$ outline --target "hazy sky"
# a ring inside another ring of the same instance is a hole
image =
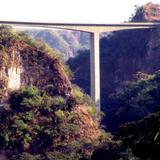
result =
[[[54,22],[65,22],[72,23],[70,22],[79,23],[118,23],[120,22],[127,21],[132,13],[134,13],[135,5],[141,5],[149,2],[148,0],[0,0],[0,20],[26,21],[31,21]],[[156,3],[160,3],[160,0],[152,0],[151,2]]]

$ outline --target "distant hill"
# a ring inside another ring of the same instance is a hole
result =
[[[52,48],[61,54],[64,58],[66,60],[71,57],[75,57],[77,55],[77,51],[83,49],[88,49],[90,44],[89,43],[89,33],[80,32],[76,31],[58,30],[27,30],[26,33],[32,37],[32,38],[38,40],[36,39],[41,39],[45,42]]]

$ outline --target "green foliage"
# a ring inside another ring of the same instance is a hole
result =
[[[0,40],[1,44],[10,40],[15,40],[22,41],[33,47],[37,48],[42,51],[55,58],[56,57],[60,58],[56,52],[45,43],[44,42],[43,40],[34,40],[24,32],[20,32],[18,33],[13,30],[11,26],[3,25],[1,25],[0,28]]]
[[[12,40],[17,39],[19,38],[17,34],[15,34],[17,33],[13,31],[11,26],[5,25],[1,25],[0,28],[0,40],[1,44],[5,44],[3,43],[6,42],[12,39]]]
[[[90,115],[94,116],[93,117],[97,115],[97,112],[96,107],[90,106],[88,106],[87,109]]]
[[[62,59],[60,55],[55,51],[54,50],[54,49],[49,47],[42,39],[36,40],[34,40],[28,35],[24,32],[20,32],[19,34],[18,32],[18,38],[19,40],[24,42],[30,45],[31,46],[36,48],[44,52],[49,56],[52,58],[57,58],[62,61]],[[67,67],[65,67],[66,69],[67,71]],[[69,72],[69,69],[68,70]]]
[[[56,114],[57,118],[61,119],[65,118],[63,117],[65,116],[63,111],[61,110],[59,110],[55,112],[55,116]]]
[[[113,115],[113,121],[115,121],[117,126],[126,122],[138,120],[149,114],[147,113],[151,113],[156,111],[159,110],[160,104],[160,73],[158,72],[157,72],[153,75],[149,75],[148,78],[143,79],[143,78],[135,82],[127,82],[124,86],[123,90],[113,95],[110,99],[110,103],[114,105],[115,111],[114,109],[112,113],[109,113]]]
[[[16,154],[16,156],[12,156],[11,159],[12,160],[18,160],[16,159],[21,160],[39,160],[36,158],[37,157],[33,155],[25,152],[23,152],[23,153],[17,156]]]
[[[1,113],[0,124],[0,149],[8,150],[12,154],[18,159],[22,159],[23,160],[27,159],[31,159],[41,160],[41,158],[37,158],[38,154],[42,159],[75,159],[79,160],[79,157],[86,155],[90,155],[94,147],[92,144],[90,138],[87,142],[87,138],[80,132],[80,125],[84,123],[82,118],[85,114],[83,115],[74,108],[73,110],[68,110],[68,101],[65,97],[59,96],[49,97],[45,91],[39,91],[34,85],[29,87],[23,87],[20,89],[11,93],[9,103],[10,101],[10,107],[7,108],[2,106],[2,110],[5,111]],[[89,114],[85,116],[90,122]],[[85,138],[85,142],[81,140]],[[76,137],[79,136],[79,138]]]
[[[79,104],[83,104],[84,102],[84,94],[80,88],[77,86],[75,84],[72,88],[72,93],[73,97],[77,104],[78,103]]]
[[[5,48],[1,43],[0,45],[0,50],[1,52],[0,57],[1,61],[0,62],[0,69],[2,69],[2,67],[7,65],[7,57],[6,53]]]
[[[92,135],[88,135],[84,128],[84,125],[87,131],[87,123],[83,122],[83,116],[90,122],[89,124],[89,128],[93,129],[94,133],[99,133],[97,123],[94,123],[87,110],[81,111],[78,107],[79,104],[84,104],[89,102],[91,105],[89,98],[87,98],[81,90],[77,88],[73,89],[73,97],[68,95],[66,97],[58,92],[55,94],[50,94],[50,91],[57,90],[56,85],[58,84],[52,83],[55,85],[48,85],[45,89],[41,91],[37,88],[33,86],[23,87],[18,90],[9,92],[9,96],[8,105],[1,104],[0,119],[0,150],[4,150],[8,152],[12,157],[12,159],[26,160],[53,159],[70,159],[78,160],[82,156],[91,154],[94,147],[91,142],[92,142]],[[44,42],[40,40],[36,42],[29,37],[23,33],[17,33],[11,30],[12,28],[5,26],[0,26],[0,41],[2,45],[0,46],[2,63],[7,65],[6,54],[9,58],[9,51],[4,49],[7,47],[4,45],[9,45],[16,44],[16,47],[23,46],[27,46],[31,49],[33,49],[33,55],[32,53],[28,55],[23,54],[25,63],[30,59],[34,60],[35,64],[38,65],[37,58],[40,52],[43,61],[43,55],[47,52],[47,58],[55,58],[50,60],[55,60],[55,65],[62,65],[62,64],[54,53],[54,51],[44,44]],[[64,71],[69,72],[69,69],[62,66],[60,71]],[[90,107],[90,114],[94,114],[94,112]],[[53,153],[52,156],[48,157],[47,153]],[[41,79],[39,79],[38,84],[41,83]],[[90,154],[83,154],[88,152]],[[84,138],[86,141],[82,141]],[[87,140],[86,135],[89,139]],[[95,140],[97,137],[95,135]],[[82,128],[82,131],[79,130]],[[1,86],[3,85],[1,82]],[[94,131],[95,126],[95,132]]]
[[[20,89],[18,92],[13,92],[10,99],[11,107],[13,109],[16,111],[27,111],[31,109],[32,107],[36,107],[40,106],[42,102],[42,98],[39,94],[39,92],[37,88],[30,86],[32,87],[29,87],[25,88],[25,87]]]
[[[66,106],[66,99],[64,97],[60,96],[54,96],[53,99],[53,104],[56,106],[58,106],[62,108],[66,108],[63,106]]]
[[[133,153],[137,156],[142,158],[143,159],[159,159],[160,157],[159,151],[160,147],[160,141],[159,137],[160,123],[159,119],[160,115],[160,112],[156,112],[158,113],[151,114],[148,116],[137,122],[134,122],[122,125],[118,136],[122,142],[123,146],[127,148],[128,147],[132,149]]]
[[[40,107],[40,111],[44,114],[49,114],[47,113],[51,112],[51,108],[53,104],[53,98],[49,96],[45,93],[43,93],[42,96],[43,97],[41,103]]]
[[[64,153],[55,151],[56,152],[51,152],[47,153],[47,156],[48,160],[79,160],[80,156],[79,154],[72,152],[68,153]]]
[[[95,115],[96,117],[97,113],[96,107],[92,99],[79,88],[78,86],[74,85],[72,87],[72,93],[73,99],[75,103],[76,104],[80,105],[84,105],[87,106],[87,110],[90,114],[90,115],[94,117]]]
[[[20,32],[18,33],[19,37],[19,40],[23,41],[28,44],[32,46],[37,47],[37,45],[36,41],[31,38],[26,34],[24,33],[26,32]]]
[[[0,133],[1,145],[5,148],[12,149],[13,152],[19,152],[24,151],[28,149],[32,146],[33,147],[39,148],[43,147],[45,148],[52,144],[50,140],[51,138],[50,134],[52,133],[53,129],[48,128],[48,132],[46,128],[51,123],[52,119],[46,116],[50,115],[54,116],[52,109],[52,98],[43,93],[42,95],[37,88],[32,86],[28,87],[24,87],[19,90],[12,93],[11,92],[10,103],[10,107],[11,107],[9,111],[5,113],[5,111],[1,116],[1,125],[0,125],[3,129]],[[37,139],[37,135],[39,135],[42,139]],[[7,118],[6,116],[7,113]]]
[[[126,121],[135,121],[121,125],[117,139],[122,141],[122,147],[131,149],[134,155],[143,159],[159,159],[160,157],[159,151],[160,147],[160,138],[159,134],[160,128],[160,112],[156,112],[160,110],[160,72],[158,71],[153,75],[149,75],[138,73],[138,81],[134,82],[127,82],[125,85],[123,90],[116,94],[112,97],[115,104],[119,107],[124,108],[120,110],[118,107],[117,111],[114,111],[119,117],[122,116],[124,120],[124,122],[122,121],[119,123],[123,123]],[[142,119],[136,122],[135,119]],[[150,114],[154,111],[155,113]]]
[[[74,77],[74,75],[72,71],[69,66],[70,65],[67,65],[62,59],[62,63],[64,67],[64,70],[67,75],[70,79],[73,79]]]

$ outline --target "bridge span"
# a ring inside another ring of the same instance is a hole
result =
[[[18,26],[27,27],[37,27],[51,29],[55,28],[59,29],[70,30],[86,32],[90,33],[90,45],[91,43],[90,50],[90,61],[91,59],[90,67],[91,83],[90,81],[91,89],[91,97],[95,103],[97,107],[97,110],[101,111],[100,102],[100,57],[99,40],[99,36],[101,32],[108,32],[122,30],[136,29],[155,28],[160,27],[160,23],[130,23],[110,24],[82,24],[62,23],[52,23],[32,22],[27,22],[7,21],[0,21],[0,24],[11,25],[14,27]]]

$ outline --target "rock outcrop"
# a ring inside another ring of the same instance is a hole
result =
[[[158,4],[154,4],[151,2],[147,3],[146,5],[139,7],[136,8],[136,12],[131,19],[132,22],[160,22],[160,5]]]

